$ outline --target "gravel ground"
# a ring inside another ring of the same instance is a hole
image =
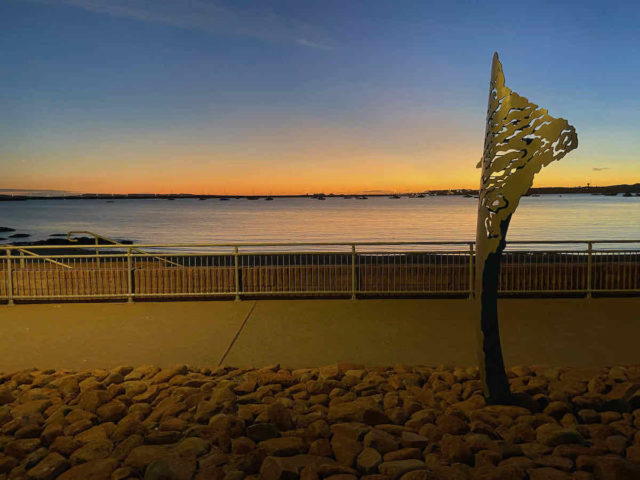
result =
[[[147,366],[75,372],[62,370],[29,370],[0,375],[0,479],[116,480],[137,479],[304,480],[341,480],[520,479],[539,480],[640,479],[640,366],[580,369],[517,366],[509,371],[513,393],[519,393],[520,406],[487,406],[483,400],[476,368],[405,366],[371,368],[353,364],[337,364],[314,369],[285,370],[276,365],[258,369],[222,367],[196,368],[183,365],[167,369]]]

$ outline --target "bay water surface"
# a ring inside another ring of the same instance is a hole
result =
[[[137,243],[305,242],[472,241],[475,235],[477,199],[458,196],[392,199],[387,197],[370,197],[366,201],[353,198],[329,197],[323,201],[311,198],[276,198],[272,201],[239,199],[228,200],[188,198],[170,201],[163,199],[66,200],[32,200],[0,203],[0,226],[10,227],[32,236],[22,240],[40,240],[73,230],[88,230],[110,238],[131,240]],[[577,194],[523,197],[512,220],[508,240],[565,240],[640,239],[640,197],[612,197]],[[8,243],[10,233],[0,233],[1,243]]]

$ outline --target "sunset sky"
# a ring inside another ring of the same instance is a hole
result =
[[[403,192],[442,188],[478,188],[479,174],[475,167],[482,151],[491,57],[498,50],[510,88],[573,124],[579,135],[580,148],[538,175],[535,186],[596,185],[640,182],[640,9],[637,2],[566,1],[508,2],[482,1],[400,1],[93,0],[1,0],[0,11],[0,189],[55,189],[80,192],[129,193],[138,192],[216,194],[344,193],[380,190]]]

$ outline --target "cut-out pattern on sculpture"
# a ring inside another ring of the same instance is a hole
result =
[[[551,117],[545,109],[539,107],[506,87],[502,66],[496,52],[493,62],[483,157],[478,165],[482,170],[480,205],[486,210],[485,227],[487,238],[498,239],[501,235],[501,224],[515,212],[521,196],[525,194],[532,185],[535,174],[544,166],[563,157],[570,151],[577,148],[578,142],[576,131],[565,119]]]
[[[490,403],[507,403],[512,401],[503,361],[498,322],[497,302],[501,255],[505,247],[508,226],[521,198],[533,184],[534,175],[554,160],[558,160],[577,147],[578,141],[576,131],[566,120],[549,116],[547,110],[540,108],[506,87],[502,67],[496,52],[493,59],[483,158],[477,166],[482,168],[478,208],[478,218],[476,238],[476,269],[475,292],[478,304],[479,319],[478,323],[479,343],[478,351],[480,371],[484,392]]]

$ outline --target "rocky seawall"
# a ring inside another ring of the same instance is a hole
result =
[[[353,364],[337,364],[315,369],[285,370],[276,365],[261,369],[176,367],[165,369],[149,366],[84,371],[32,370],[0,375],[0,479],[122,480],[129,479],[310,480],[429,480],[433,479],[472,480],[640,479],[640,366],[587,369],[520,367],[509,370],[512,390],[519,395],[521,406],[485,406],[475,368],[419,367],[368,368]]]

